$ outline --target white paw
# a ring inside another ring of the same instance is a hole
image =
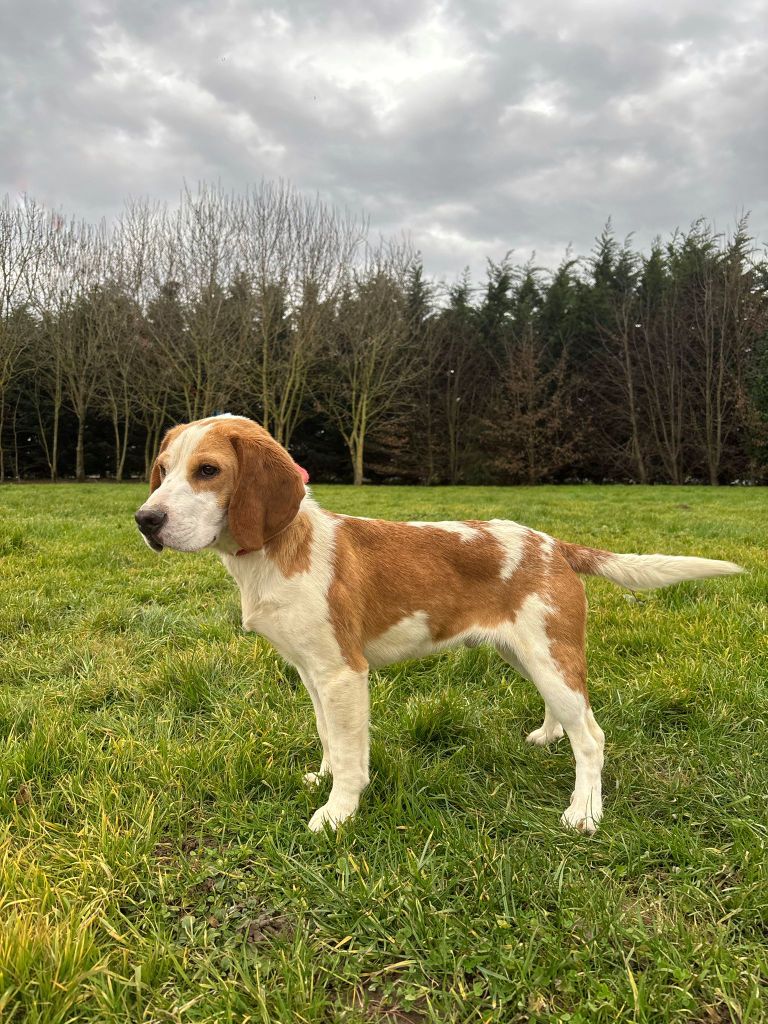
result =
[[[327,824],[335,830],[338,825],[349,818],[355,813],[356,807],[343,804],[333,804],[330,800],[327,803],[316,810],[308,822],[308,828],[314,832],[320,832]]]
[[[597,830],[598,824],[602,817],[602,806],[591,802],[587,804],[582,801],[575,801],[566,809],[561,818],[562,824],[585,834],[592,834]]]
[[[304,775],[304,782],[309,786],[317,787],[325,777],[331,775],[331,769],[328,761],[323,757],[319,768],[317,772],[309,772]]]
[[[545,727],[544,725],[528,734],[526,738],[526,742],[537,745],[543,746],[553,742],[561,738],[564,734],[563,726],[558,723],[551,727]]]
[[[330,775],[330,771],[321,769],[317,772],[308,772],[302,777],[305,784],[312,787],[316,787],[320,785],[324,779]]]

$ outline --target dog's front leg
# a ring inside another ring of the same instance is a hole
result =
[[[335,674],[324,676],[313,675],[312,679],[325,721],[330,766],[333,776],[333,783],[327,803],[315,812],[308,823],[312,831],[320,831],[326,823],[334,827],[355,813],[362,791],[368,783],[369,719],[368,672],[345,669]]]
[[[331,773],[330,757],[326,722],[325,715],[318,691],[310,675],[306,671],[299,669],[300,676],[311,698],[315,713],[317,729],[322,748],[322,758],[320,766],[317,772],[307,772],[304,776],[304,781],[309,785],[319,785],[321,779]]]

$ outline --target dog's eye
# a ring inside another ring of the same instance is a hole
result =
[[[158,468],[161,480],[165,478],[167,471],[165,466],[160,464]]]
[[[199,472],[201,476],[207,478],[211,478],[215,476],[219,473],[219,469],[215,466],[208,464],[204,464],[199,468]]]

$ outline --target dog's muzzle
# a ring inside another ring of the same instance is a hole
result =
[[[157,539],[157,535],[167,519],[167,513],[157,509],[141,509],[135,513],[135,520],[139,529],[154,550],[159,551],[163,550],[163,545]]]

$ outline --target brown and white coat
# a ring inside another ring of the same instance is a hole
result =
[[[319,770],[305,777],[310,784],[331,773],[333,780],[328,800],[308,822],[312,830],[336,825],[354,813],[368,778],[369,722],[368,669],[462,645],[491,644],[502,658],[535,684],[545,701],[544,724],[527,737],[531,743],[547,744],[567,733],[575,756],[576,778],[571,803],[562,816],[563,823],[591,833],[602,816],[601,776],[604,738],[590,707],[587,693],[585,647],[586,599],[578,573],[602,576],[636,590],[740,571],[734,563],[664,555],[620,555],[570,544],[507,520],[403,523],[344,516],[322,510],[310,495],[291,456],[256,423],[243,417],[219,416],[176,427],[166,434],[152,473],[150,496],[135,516],[146,541],[153,549],[216,550],[240,589],[244,629],[263,634],[298,671],[313,701],[323,754]]]

